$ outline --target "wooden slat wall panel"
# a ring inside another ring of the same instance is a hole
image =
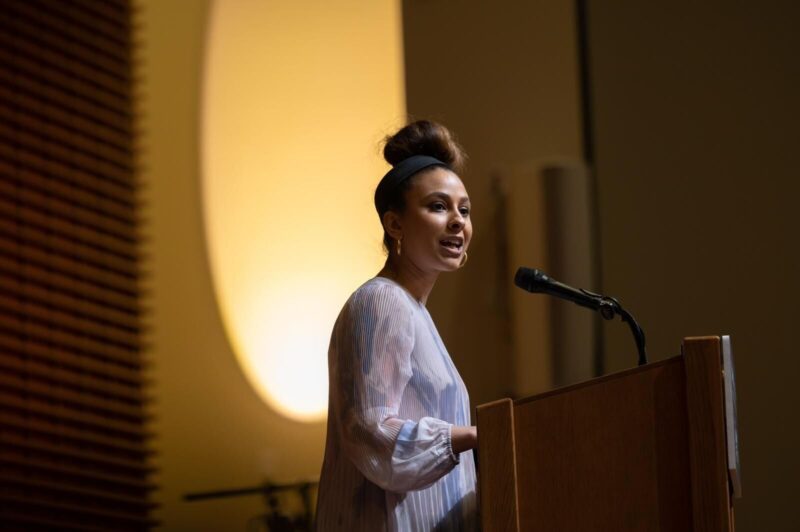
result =
[[[129,131],[117,129],[127,123],[121,122],[108,125],[96,117],[87,117],[87,112],[81,111],[78,99],[51,89],[32,80],[19,79],[13,78],[9,72],[0,68],[0,101],[15,101],[16,109],[25,113],[29,116],[46,120],[55,125],[75,132],[119,150],[119,153],[125,153],[129,148]],[[77,109],[65,108],[75,106]]]
[[[89,135],[85,135],[80,131],[60,125],[55,121],[49,120],[30,112],[20,112],[16,109],[3,105],[0,108],[0,118],[7,127],[21,130],[30,131],[44,140],[53,142],[57,150],[65,148],[79,151],[85,157],[92,156],[100,158],[104,163],[120,167],[126,171],[130,171],[132,164],[130,154],[106,142]],[[71,150],[66,152],[72,158]],[[94,168],[94,164],[89,166]],[[127,174],[122,174],[124,178]]]
[[[22,215],[17,212],[23,210],[31,227],[47,231],[76,241],[82,244],[117,254],[127,259],[136,257],[136,244],[133,240],[124,239],[111,233],[105,228],[98,228],[87,224],[72,212],[57,213],[47,212],[43,209],[30,208],[19,198],[19,194],[5,195],[0,190],[0,216],[16,217]],[[14,178],[7,177],[0,177],[8,188],[17,182]]]
[[[100,101],[93,97],[89,91],[81,92],[80,87],[52,85],[46,77],[41,75],[35,63],[20,57],[0,48],[0,83],[9,90],[15,90],[20,91],[19,98],[20,102],[24,102],[27,96],[35,96],[41,106],[53,104],[60,114],[74,114],[123,133],[130,132],[130,115],[121,115],[109,109]]]
[[[66,367],[58,366],[29,357],[15,356],[0,357],[0,372],[11,374],[22,374],[31,379],[38,379],[51,383],[55,383],[65,389],[72,389],[89,393],[102,394],[121,402],[127,402],[139,406],[143,398],[140,389],[134,385],[127,385],[121,384],[108,377],[104,378],[88,371],[82,372]]]
[[[13,394],[26,394],[31,397],[38,397],[54,403],[60,403],[80,410],[93,412],[100,416],[111,415],[119,419],[123,419],[138,426],[144,421],[145,417],[140,404],[136,403],[132,404],[125,400],[117,397],[112,393],[103,393],[98,389],[79,388],[70,382],[63,384],[55,381],[48,376],[32,375],[23,371],[16,373],[0,372],[0,390],[8,390]]]
[[[97,323],[119,328],[126,331],[137,331],[139,327],[138,320],[133,313],[120,312],[108,306],[103,306],[83,297],[64,294],[27,282],[22,282],[16,279],[0,275],[0,292],[35,303],[43,304],[55,310],[64,312],[77,317],[92,320]]]
[[[4,184],[3,195],[16,201],[21,201],[19,194],[13,186],[20,187],[24,184],[25,188],[33,193],[56,196],[76,207],[93,212],[97,215],[106,216],[113,220],[130,223],[136,220],[134,207],[101,195],[97,195],[68,183],[43,176],[27,169],[15,168],[5,160],[0,159],[0,174],[4,175]],[[129,246],[130,250],[123,254],[128,258],[135,257],[133,246]],[[118,244],[111,249],[119,249],[124,244]]]
[[[157,524],[151,519],[153,486],[143,367],[140,244],[133,130],[131,8],[129,0],[4,0],[0,15],[0,427],[0,529],[51,530],[146,530]]]
[[[26,182],[23,186],[13,186],[23,180],[11,174],[10,183],[0,190],[0,196],[13,201],[15,205],[30,207],[35,211],[44,215],[52,214],[69,222],[87,227],[114,237],[125,242],[135,242],[136,236],[130,221],[124,221],[118,218],[99,213],[97,209],[84,206],[56,196],[52,190],[47,193],[42,193],[34,187],[28,187]],[[4,140],[0,135],[0,143]]]
[[[110,2],[105,2],[106,6],[95,0],[75,0],[60,2],[53,0],[15,0],[19,2],[28,1],[44,11],[51,11],[62,18],[63,22],[71,24],[77,31],[94,32],[113,42],[125,47],[129,46],[131,38],[130,1],[115,2],[116,6],[112,6]]]
[[[118,183],[113,182],[109,176],[98,175],[73,166],[70,161],[61,161],[52,157],[45,151],[38,151],[17,142],[11,143],[5,141],[0,144],[0,159],[28,170],[36,171],[53,179],[57,179],[81,188],[92,187],[98,195],[110,198],[124,204],[134,205],[131,195],[134,185],[122,186]]]
[[[124,294],[135,294],[136,286],[135,279],[120,275],[110,270],[93,266],[87,263],[83,263],[74,258],[58,254],[55,250],[43,251],[25,243],[16,242],[0,237],[0,253],[18,256],[24,261],[39,265],[44,268],[59,269],[67,275],[89,282],[95,279],[97,284]]]
[[[78,465],[85,470],[97,470],[110,474],[116,474],[128,479],[132,482],[141,482],[140,478],[146,473],[151,472],[152,468],[145,465],[139,460],[107,455],[98,450],[84,447],[75,447],[64,443],[54,444],[49,439],[36,437],[33,433],[24,439],[15,434],[3,433],[0,438],[3,448],[12,451],[21,450],[29,456],[44,456],[52,460]],[[145,481],[143,485],[149,485]]]
[[[46,268],[20,261],[18,257],[7,257],[0,253],[0,276],[7,276],[19,279],[24,283],[31,283],[57,293],[67,294],[103,307],[126,313],[135,314],[135,295],[125,294],[102,288],[89,281],[85,281],[64,276],[55,276]]]
[[[54,36],[59,35],[65,38],[74,45],[88,47],[99,53],[115,59],[123,64],[127,61],[128,53],[128,43],[107,38],[96,32],[88,31],[82,26],[74,24],[63,24],[63,16],[50,10],[42,9],[41,3],[33,2],[18,2],[12,3],[8,2],[8,9],[17,16],[28,20],[43,27],[43,29]],[[87,4],[92,5],[103,4],[94,0],[89,0]],[[124,75],[130,75],[127,71]]]
[[[129,260],[119,258],[73,239],[66,238],[36,226],[18,227],[13,220],[6,218],[0,212],[0,234],[5,238],[15,238],[38,249],[47,250],[51,249],[58,253],[79,260],[83,260],[95,267],[106,268],[124,277],[135,277],[136,273]]]
[[[27,41],[32,41],[42,47],[52,50],[57,50],[71,61],[80,63],[101,71],[108,75],[123,81],[129,81],[130,73],[125,67],[125,63],[118,58],[108,54],[101,48],[88,44],[84,39],[75,39],[75,32],[66,31],[69,27],[56,24],[52,17],[43,16],[44,12],[27,3],[15,3],[9,2],[7,8],[0,17],[0,24],[13,24],[16,34]],[[126,87],[122,84],[123,93]]]
[[[37,135],[35,131],[25,128],[26,125],[5,121],[0,123],[0,139],[8,143],[19,151],[49,160],[51,159],[65,165],[70,165],[85,173],[94,174],[105,180],[112,179],[128,187],[131,186],[126,183],[130,170],[108,162],[99,157],[93,157],[74,149],[62,140],[50,139]]]

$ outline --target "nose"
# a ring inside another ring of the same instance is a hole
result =
[[[460,212],[456,209],[454,216],[450,220],[448,224],[448,228],[453,231],[458,231],[463,227],[465,223],[464,218]]]

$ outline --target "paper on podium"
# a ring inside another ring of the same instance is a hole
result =
[[[722,352],[722,363],[724,379],[725,413],[728,473],[734,498],[741,498],[741,486],[738,433],[736,404],[736,395],[735,372],[732,353],[730,336],[724,334],[721,338]]]

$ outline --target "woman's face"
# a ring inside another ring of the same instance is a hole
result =
[[[470,201],[466,190],[460,178],[450,170],[440,167],[436,167],[417,174],[410,188],[406,192],[406,207],[404,212],[394,217],[389,223],[387,229],[393,238],[402,238],[402,251],[401,262],[410,261],[417,269],[427,272],[453,271],[459,268],[472,237],[472,225],[470,215]]]

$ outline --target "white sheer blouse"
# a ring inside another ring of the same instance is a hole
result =
[[[451,443],[452,425],[470,425],[469,399],[465,386],[444,346],[427,309],[400,285],[388,279],[377,277],[368,281],[352,294],[341,311],[333,330],[329,350],[329,407],[326,447],[320,482],[316,521],[318,531],[421,531],[478,530],[475,467],[471,451],[454,455]]]

